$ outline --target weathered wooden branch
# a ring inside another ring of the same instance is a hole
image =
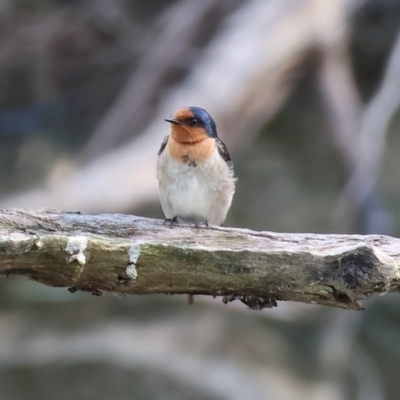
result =
[[[105,291],[132,294],[164,293],[175,294],[185,293],[224,296],[225,301],[239,299],[252,308],[274,307],[277,300],[297,301],[327,305],[349,309],[360,309],[359,300],[376,293],[400,290],[400,239],[384,236],[297,234],[259,232],[243,229],[215,227],[173,226],[165,225],[163,221],[128,215],[83,215],[51,209],[37,210],[10,209],[0,211],[0,275],[23,275],[49,286],[68,287],[70,291],[81,290],[99,294]]]

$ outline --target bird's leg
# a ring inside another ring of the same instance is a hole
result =
[[[168,219],[168,218],[164,220],[164,224],[165,224],[169,223],[171,227],[172,226],[174,225],[172,224],[178,224],[178,218],[179,217],[175,216],[172,218]]]

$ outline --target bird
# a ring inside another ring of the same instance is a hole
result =
[[[205,109],[198,107],[183,107],[176,110],[171,117],[164,120],[170,123],[171,130],[170,135],[165,137],[158,152],[157,171],[157,176],[159,183],[159,194],[161,206],[167,221],[172,225],[179,222],[210,225],[222,225],[230,208],[235,189],[237,179],[234,173],[233,164],[225,144],[219,139],[215,122]]]

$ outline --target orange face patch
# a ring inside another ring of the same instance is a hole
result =
[[[193,112],[191,111],[189,107],[184,107],[176,110],[172,116],[172,118],[177,120],[180,121],[186,119],[193,118],[194,116]]]
[[[192,144],[190,143],[182,143],[175,141],[171,134],[170,140],[168,142],[168,150],[170,155],[181,163],[190,165],[195,166],[204,162],[211,156],[215,148],[215,139],[207,137],[206,139],[197,142]]]
[[[186,121],[196,117],[195,116],[189,107],[184,107],[176,110],[172,117],[175,120],[181,122],[181,124],[177,123],[171,123],[171,136],[176,142],[184,144],[193,144],[208,138],[209,137],[205,129],[201,127],[195,126],[189,126]]]

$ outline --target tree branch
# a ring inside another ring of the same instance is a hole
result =
[[[296,234],[261,232],[234,228],[210,227],[198,228],[187,225],[169,227],[159,220],[127,215],[83,215],[51,209],[35,210],[12,209],[0,211],[0,275],[23,275],[50,286],[69,287],[69,291],[83,290],[98,295],[105,291],[133,294],[163,293],[176,294],[186,293],[225,296],[224,301],[239,299],[252,308],[274,307],[277,300],[299,301],[352,309],[361,309],[357,301],[372,294],[400,290],[399,262],[400,258],[400,239],[383,236]]]

